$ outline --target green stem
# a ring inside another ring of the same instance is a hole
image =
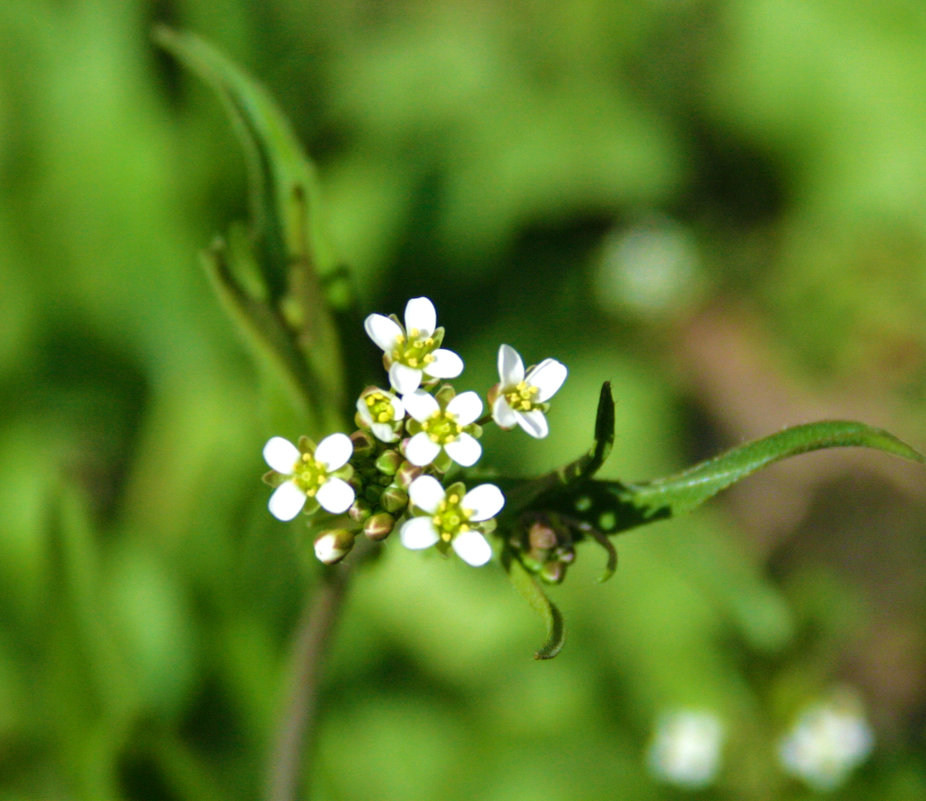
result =
[[[303,774],[311,774],[310,767],[319,689],[324,659],[331,641],[332,634],[344,602],[349,581],[350,568],[346,565],[324,570],[321,586],[310,594],[298,626],[292,652],[290,678],[287,701],[275,740],[268,773],[265,797],[267,801],[295,801]]]

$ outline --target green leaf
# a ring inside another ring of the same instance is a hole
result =
[[[158,26],[154,39],[213,89],[225,107],[244,150],[249,177],[252,222],[246,236],[233,227],[227,242],[220,240],[205,254],[205,264],[221,297],[262,358],[270,354],[272,363],[283,370],[289,386],[298,392],[304,412],[317,417],[309,422],[321,433],[340,427],[346,404],[342,353],[333,311],[347,312],[353,305],[353,293],[326,239],[315,167],[305,155],[285,116],[262,86],[206,42],[193,35]]]
[[[577,482],[559,491],[535,499],[533,508],[547,508],[567,514],[606,533],[616,533],[646,523],[677,516],[695,509],[718,493],[760,469],[780,460],[812,451],[841,447],[867,447],[926,464],[926,457],[885,430],[852,421],[824,421],[797,426],[735,448],[674,475],[645,482],[628,483],[592,480]]]
[[[503,564],[514,587],[533,609],[541,615],[547,627],[547,640],[535,653],[535,659],[542,660],[551,659],[559,653],[565,642],[565,627],[561,613],[546,595],[538,580],[525,569],[518,559],[506,551],[503,555]]]

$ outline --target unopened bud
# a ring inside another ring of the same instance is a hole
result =
[[[348,511],[348,515],[350,519],[356,522],[363,522],[372,514],[373,508],[369,502],[362,498],[358,497],[351,506]]]
[[[314,547],[316,557],[325,564],[330,565],[335,564],[345,557],[353,547],[355,538],[354,533],[346,529],[330,529],[322,532],[315,540]]]
[[[413,481],[423,473],[423,468],[413,465],[407,461],[403,461],[396,473],[397,484],[406,490]]]
[[[365,535],[370,539],[374,541],[379,541],[384,539],[389,536],[393,529],[395,524],[395,520],[393,516],[384,512],[380,512],[370,517],[365,523],[363,529]]]
[[[556,534],[553,528],[549,525],[538,520],[533,523],[530,528],[528,534],[528,540],[532,548],[540,550],[549,550],[556,546],[557,542]]]
[[[377,470],[381,473],[387,476],[392,476],[396,473],[403,461],[401,454],[393,450],[388,450],[379,455],[375,463]]]
[[[380,504],[386,511],[394,514],[402,511],[408,507],[409,496],[407,491],[397,486],[389,486],[383,493],[380,499]]]
[[[349,435],[353,446],[353,454],[360,456],[369,456],[375,451],[376,445],[375,441],[371,434],[366,431],[358,430]]]
[[[552,561],[544,564],[540,571],[540,578],[544,581],[551,584],[558,584],[562,582],[565,576],[566,566],[562,562]]]

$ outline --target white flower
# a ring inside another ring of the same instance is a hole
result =
[[[567,376],[567,368],[557,360],[548,358],[526,372],[520,355],[510,346],[502,344],[498,354],[498,368],[500,379],[498,394],[492,405],[492,417],[499,426],[508,429],[517,424],[527,433],[536,438],[546,437],[549,429],[545,414],[548,400],[559,390]]]
[[[325,438],[313,449],[302,451],[284,437],[273,437],[266,444],[263,450],[264,459],[272,469],[287,478],[273,493],[269,501],[269,510],[278,520],[287,521],[293,519],[302,509],[308,499],[313,498],[325,510],[334,514],[344,513],[352,504],[355,496],[353,489],[346,481],[330,474],[346,465],[352,454],[353,446],[349,437],[342,433],[336,433]]]
[[[873,732],[864,717],[860,702],[852,694],[844,693],[828,701],[816,704],[803,711],[790,731],[779,744],[779,757],[786,771],[817,790],[832,790],[844,783],[851,771],[865,760],[871,752],[874,742]]]
[[[465,486],[459,482],[446,490],[434,476],[425,475],[416,478],[409,488],[411,503],[428,514],[410,518],[400,528],[400,537],[403,545],[411,549],[424,549],[436,544],[445,547],[449,544],[461,559],[473,566],[481,566],[487,563],[492,555],[492,548],[476,524],[487,521],[497,515],[504,504],[504,497],[499,488],[491,484],[482,484],[465,493]]]
[[[689,710],[677,710],[660,717],[648,750],[648,762],[651,772],[660,780],[688,789],[698,789],[708,786],[714,779],[718,771],[724,735],[723,725],[714,713]]]
[[[476,392],[468,391],[455,396],[443,408],[435,397],[422,390],[418,390],[404,397],[405,406],[409,415],[421,424],[422,430],[411,437],[405,448],[406,459],[414,465],[423,466],[430,464],[443,449],[453,461],[465,467],[472,466],[481,457],[482,449],[475,437],[463,429],[478,420],[482,410],[482,400]]]
[[[401,399],[390,392],[376,388],[371,388],[362,392],[358,399],[356,407],[362,423],[371,430],[378,439],[384,442],[395,442],[399,437],[395,425],[405,417],[405,408]]]
[[[463,362],[455,352],[439,347],[443,337],[443,328],[436,328],[436,311],[432,302],[426,296],[409,300],[405,309],[405,329],[393,319],[379,314],[371,314],[366,318],[364,326],[367,333],[377,346],[383,350],[391,384],[402,396],[415,391],[421,385],[423,373],[433,378],[455,378],[463,371]]]

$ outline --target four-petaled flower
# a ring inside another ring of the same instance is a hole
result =
[[[364,425],[368,427],[377,438],[384,442],[395,442],[399,437],[397,430],[397,424],[405,417],[405,408],[402,400],[392,393],[375,387],[363,391],[358,399],[356,406],[360,419]]]
[[[402,395],[414,392],[421,385],[423,373],[432,378],[445,379],[459,376],[464,366],[460,357],[452,351],[440,347],[444,332],[442,328],[436,328],[436,311],[432,302],[426,296],[409,300],[405,309],[405,329],[392,318],[379,314],[370,314],[363,323],[367,334],[384,352],[384,361],[387,367],[391,384]]]
[[[476,392],[470,391],[454,396],[443,408],[434,396],[422,390],[404,396],[405,407],[409,415],[421,425],[422,429],[408,440],[405,450],[406,457],[414,466],[430,465],[442,450],[455,462],[465,467],[472,466],[481,457],[482,449],[475,437],[464,429],[478,419],[482,411],[482,401]]]
[[[481,531],[479,524],[489,520],[499,513],[505,502],[504,496],[499,488],[492,484],[482,484],[465,493],[465,485],[459,482],[446,489],[434,476],[425,475],[417,478],[409,487],[409,494],[412,504],[427,514],[408,519],[400,528],[400,539],[408,549],[424,549],[436,544],[440,548],[452,547],[459,557],[472,566],[484,566],[492,557],[492,548]]]
[[[349,437],[342,433],[336,433],[324,438],[314,449],[309,443],[301,450],[285,438],[277,436],[270,439],[263,449],[264,459],[271,468],[285,478],[269,498],[269,509],[272,515],[282,521],[291,520],[301,511],[309,498],[313,499],[328,512],[338,514],[345,512],[353,503],[355,496],[353,488],[344,480],[331,474],[345,466],[353,453],[353,446]]]
[[[517,424],[527,433],[536,438],[546,437],[549,430],[545,414],[548,400],[559,390],[567,376],[567,368],[555,359],[547,358],[526,372],[520,355],[510,346],[502,344],[498,354],[498,368],[500,379],[497,396],[492,403],[492,417],[501,428],[511,428]]]

